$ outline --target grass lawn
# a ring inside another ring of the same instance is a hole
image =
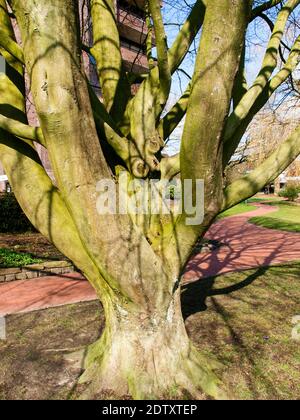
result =
[[[33,257],[32,254],[26,253],[20,253],[9,250],[5,248],[0,248],[0,268],[20,267],[31,264],[42,262],[42,260]]]
[[[249,222],[262,227],[273,229],[296,232],[300,232],[300,206],[295,204],[284,202],[275,202],[269,205],[276,205],[280,209],[276,212],[260,217],[255,217],[250,219]]]
[[[188,332],[195,345],[205,354],[220,361],[224,367],[218,374],[235,399],[300,399],[300,343],[292,340],[292,318],[300,314],[300,263],[271,268],[263,268],[219,276],[213,279],[203,280],[183,288],[183,308]],[[103,311],[97,302],[89,302],[23,314],[7,316],[7,341],[0,341],[0,399],[61,399],[76,398],[76,380],[81,371],[81,366],[73,353],[96,340],[101,333],[104,323]],[[113,398],[113,395],[100,395],[99,398],[106,399]]]
[[[219,215],[218,218],[219,219],[244,213],[254,210],[256,210],[256,207],[248,204],[244,202],[237,205],[228,210],[227,210]]]
[[[256,203],[268,201],[272,201],[276,202],[278,201],[278,197],[276,196],[272,196],[265,195],[258,197],[254,197],[247,200],[248,203]]]

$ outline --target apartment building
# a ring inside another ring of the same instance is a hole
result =
[[[148,72],[145,44],[145,40],[147,35],[147,26],[145,21],[144,0],[116,0],[116,10],[118,27],[120,36],[121,49],[125,70],[138,74]],[[79,6],[83,40],[86,45],[91,45],[92,41],[92,33],[89,8],[89,0],[80,0]],[[83,55],[83,60],[86,72],[99,97],[101,97],[101,92],[99,86],[94,62],[93,58],[84,52]],[[29,123],[36,126],[38,123],[33,103],[29,94],[27,100],[27,110]],[[37,145],[38,152],[49,175],[53,177],[52,171],[46,150],[41,146]],[[0,162],[0,191],[10,190],[10,187]],[[0,55],[0,73],[5,71],[5,60]],[[17,39],[20,38],[16,27],[15,30]]]

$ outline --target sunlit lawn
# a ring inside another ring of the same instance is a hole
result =
[[[284,230],[285,231],[300,232],[300,206],[296,204],[285,202],[275,202],[269,205],[275,205],[280,209],[276,212],[270,213],[264,216],[251,218],[250,223],[267,228],[274,229]]]
[[[244,202],[245,203],[241,203],[222,213],[218,216],[218,219],[222,219],[223,218],[245,213],[256,209],[256,207],[251,205]]]
[[[183,291],[184,308],[189,316],[186,322],[189,333],[197,346],[209,356],[214,357],[223,364],[223,380],[228,388],[232,391],[232,397],[239,399],[300,399],[300,341],[292,340],[292,330],[297,327],[292,322],[300,313],[300,263],[270,268],[262,268],[219,276],[214,279],[202,280]]]

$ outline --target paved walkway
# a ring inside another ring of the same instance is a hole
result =
[[[300,234],[298,233],[268,229],[248,223],[249,218],[260,216],[277,211],[278,208],[259,204],[257,210],[252,211],[228,218],[222,219],[212,226],[207,235],[207,238],[214,239],[221,242],[226,245],[210,253],[197,255],[189,262],[185,276],[187,282],[202,278],[230,272],[239,271],[256,267],[273,265],[293,261],[300,261]]]
[[[185,276],[185,281],[189,282],[223,273],[233,272],[260,266],[265,266],[292,261],[300,260],[300,234],[266,229],[247,223],[250,217],[264,215],[277,209],[266,205],[259,205],[257,210],[221,220],[212,226],[206,237],[218,240],[227,245],[212,252],[197,255],[189,262]],[[57,306],[64,304],[92,300],[96,298],[94,291],[88,282],[78,274],[68,274],[61,277],[46,277],[30,280],[13,282],[0,285],[0,316],[12,313],[23,312]]]
[[[23,280],[15,281],[4,284],[0,284],[0,316],[13,313],[24,312],[29,312],[33,310],[41,309],[85,301],[95,300],[96,296],[93,287],[78,273],[73,273],[60,276],[50,276],[28,280]]]

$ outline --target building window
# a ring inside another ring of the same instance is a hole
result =
[[[118,5],[118,9],[123,9],[123,10],[128,12],[132,15],[142,20],[146,19],[145,18],[145,11],[137,6],[133,4],[129,4],[126,0],[118,0],[117,5]]]
[[[146,50],[146,48],[145,44],[139,44],[133,41],[129,41],[126,39],[122,37],[120,37],[120,42],[121,46],[135,52],[145,54]]]

